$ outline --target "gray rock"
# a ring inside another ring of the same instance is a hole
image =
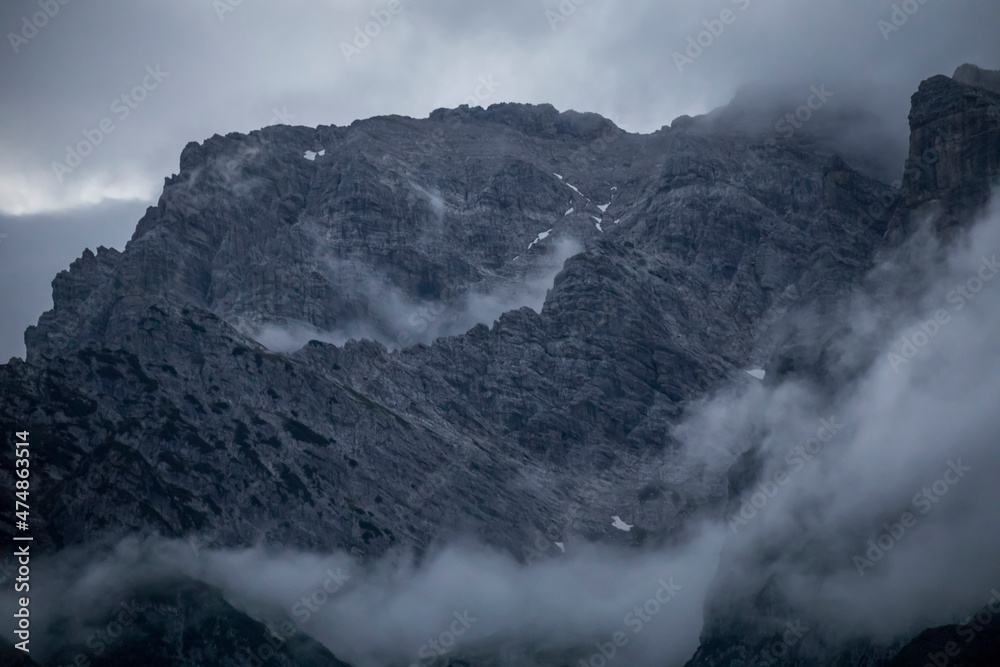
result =
[[[36,545],[44,552],[141,533],[197,538],[205,546],[269,545],[350,552],[365,561],[403,544],[419,551],[457,535],[471,535],[525,559],[531,543],[557,526],[580,539],[634,545],[668,540],[695,511],[716,512],[728,501],[729,479],[710,476],[678,453],[671,432],[687,404],[786,347],[772,326],[789,308],[826,307],[869,267],[893,216],[923,204],[923,177],[910,179],[899,202],[895,191],[838,156],[832,139],[801,133],[785,139],[702,117],[647,135],[628,134],[601,117],[526,104],[435,111],[427,120],[382,116],[342,127],[274,127],[187,144],[156,206],[148,209],[124,251],[88,251],[53,281],[53,308],[26,332],[27,360],[0,366],[0,429],[5,437],[29,423],[37,454]],[[933,79],[920,88],[930,108],[914,107],[914,144],[935,120],[936,101],[977,99],[954,119],[948,177],[974,142],[960,131],[986,123],[981,90]],[[462,318],[480,295],[514,294],[560,260],[569,238],[582,250],[564,262],[540,310],[517,308],[475,326]],[[742,620],[711,617],[698,665],[722,664],[713,658],[767,639],[765,635],[730,633]],[[369,338],[340,345],[314,340],[293,353],[273,353],[253,339],[268,323],[334,340],[356,333]],[[938,196],[962,212],[980,190],[937,184]],[[988,147],[970,162],[977,179],[998,170]],[[611,528],[612,514],[636,526],[628,534]],[[7,445],[0,480],[12,483]]]

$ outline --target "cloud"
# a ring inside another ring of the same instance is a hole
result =
[[[127,175],[137,184],[128,191],[155,194],[164,176],[175,170],[180,149],[189,141],[234,131],[248,131],[274,122],[276,109],[287,110],[300,125],[348,124],[354,120],[393,112],[421,118],[438,106],[456,106],[475,94],[483,76],[501,83],[485,102],[549,102],[562,109],[599,112],[629,131],[653,131],[679,115],[703,113],[728,101],[740,86],[751,82],[800,81],[833,85],[845,80],[870,86],[865,102],[894,120],[897,134],[906,137],[906,102],[920,80],[938,72],[948,74],[965,61],[996,67],[1000,62],[991,4],[928,2],[885,41],[877,23],[893,16],[892,0],[850,0],[839,4],[749,0],[698,2],[640,0],[626,4],[514,1],[499,8],[442,0],[408,3],[358,56],[348,61],[342,50],[385,4],[291,1],[277,5],[240,4],[220,16],[212,4],[196,1],[131,5],[95,0],[84,11],[68,5],[19,51],[0,49],[0,84],[19,93],[2,107],[6,126],[19,128],[0,139],[0,175],[24,174],[23,188],[0,190],[0,212],[22,214],[75,206],[90,201],[81,183],[114,184]],[[107,115],[117,126],[83,165],[61,183],[53,177],[52,162],[65,158],[65,146],[79,141]],[[145,68],[160,66],[170,76],[120,123],[109,107],[143,81]],[[727,9],[737,17],[680,73],[673,58]],[[0,23],[13,32],[34,4],[6,3],[0,11]],[[576,9],[553,29],[546,15],[570,4]]]
[[[362,564],[343,554],[326,555],[255,548],[228,550],[194,549],[188,541],[126,539],[104,553],[76,549],[32,562],[32,638],[48,652],[64,646],[87,653],[87,639],[106,624],[105,613],[133,600],[133,589],[185,575],[218,587],[232,604],[274,627],[288,621],[342,658],[362,667],[410,663],[446,647],[456,651],[521,650],[582,651],[581,658],[610,646],[631,665],[682,664],[694,650],[701,624],[700,612],[722,542],[719,532],[708,529],[691,533],[687,543],[668,552],[636,551],[590,545],[582,539],[567,537],[566,553],[528,566],[517,563],[511,556],[473,543],[455,544],[418,560],[405,553],[392,553],[376,563]],[[0,597],[3,610],[16,608],[13,594],[6,590]],[[625,643],[613,648],[615,633],[627,638]]]
[[[984,604],[1000,581],[1000,536],[997,532],[1000,414],[1000,381],[995,362],[1000,356],[1000,204],[999,200],[980,223],[943,250],[926,227],[898,249],[889,251],[837,318],[803,323],[817,330],[844,330],[828,340],[827,366],[822,373],[768,373],[765,386],[748,383],[746,390],[728,390],[706,403],[676,432],[694,457],[716,460],[717,471],[747,452],[738,465],[747,484],[724,518],[730,537],[710,608],[717,614],[730,613],[765,587],[791,617],[811,618],[830,634],[894,639],[928,626],[953,622]],[[816,381],[832,377],[847,378],[837,387]]]
[[[473,288],[453,302],[413,300],[383,277],[353,263],[330,259],[328,263],[335,283],[367,294],[369,309],[368,318],[347,321],[333,330],[323,331],[308,323],[296,322],[269,323],[245,329],[246,333],[270,350],[281,352],[294,352],[312,339],[339,345],[351,339],[368,339],[380,342],[393,350],[419,343],[428,344],[439,337],[463,334],[477,324],[492,325],[503,313],[526,306],[540,313],[549,289],[568,258],[582,251],[583,247],[574,239],[564,237],[555,239],[547,253],[524,258],[526,267],[516,278],[500,282],[485,288]]]
[[[702,404],[674,432],[692,457],[716,461],[713,474],[721,474],[750,447],[760,465],[739,465],[758,474],[731,478],[746,487],[721,517],[694,524],[668,547],[626,550],[590,543],[573,534],[561,535],[566,551],[526,566],[505,553],[467,541],[458,541],[418,558],[401,550],[364,564],[344,554],[311,554],[288,550],[192,548],[192,542],[129,538],[105,553],[78,548],[36,561],[38,636],[57,644],[51,633],[59,626],[61,641],[78,641],[103,622],[94,599],[117,605],[138,585],[182,574],[216,586],[239,608],[274,627],[287,620],[360,667],[415,661],[446,644],[467,652],[509,650],[575,651],[577,658],[612,650],[633,666],[684,664],[696,647],[705,606],[714,620],[767,587],[777,618],[756,617],[761,624],[803,618],[811,639],[861,637],[891,641],[932,625],[957,621],[986,602],[1000,582],[1000,536],[996,532],[1000,379],[992,362],[1000,351],[1000,206],[995,206],[978,225],[943,249],[927,230],[884,255],[838,319],[838,336],[818,338],[848,354],[829,354],[830,363],[854,378],[840,387],[819,386],[810,372],[791,373],[775,360],[763,383],[743,380]],[[823,322],[803,322],[815,331]],[[9,591],[2,604],[14,605]]]
[[[793,1],[582,3],[554,27],[546,15],[566,3],[521,0],[492,7],[450,0],[412,3],[351,63],[341,49],[383,4],[287,2],[262,6],[244,2],[221,17],[209,2],[125,3],[97,0],[68,6],[16,53],[6,45],[0,54],[0,85],[18,93],[0,106],[8,132],[0,139],[0,212],[29,224],[40,239],[91,202],[153,199],[187,141],[269,125],[281,107],[303,125],[338,124],[388,112],[423,117],[438,106],[455,106],[474,93],[483,75],[502,83],[487,101],[550,102],[559,108],[597,111],[630,131],[652,131],[680,115],[708,112],[749,82],[828,84],[832,90],[857,89],[871,115],[888,121],[885,142],[905,140],[907,101],[921,79],[971,61],[993,68],[1000,64],[995,4],[927,2],[889,34],[878,26],[893,15],[893,0],[805,3]],[[752,444],[759,444],[764,477],[784,470],[789,480],[734,534],[723,520],[731,541],[713,602],[720,609],[771,581],[790,605],[846,632],[894,634],[949,620],[981,604],[1000,578],[995,506],[998,463],[997,278],[973,298],[961,296],[987,257],[1000,250],[1000,214],[995,212],[936,264],[917,239],[905,249],[924,261],[896,255],[874,272],[868,292],[856,296],[847,318],[849,333],[832,341],[836,371],[850,382],[842,392],[769,372],[764,387],[728,391],[678,430],[694,456],[713,446],[717,471]],[[348,590],[342,596],[360,611],[355,621],[344,611],[339,619],[356,632],[347,638],[335,627],[314,632],[357,656],[384,650],[410,656],[461,606],[487,619],[469,629],[472,647],[492,627],[505,636],[538,638],[518,620],[529,617],[561,641],[604,641],[622,624],[623,604],[652,595],[662,573],[699,582],[712,569],[717,540],[704,538],[678,554],[615,554],[598,550],[524,570],[499,554],[457,547],[422,565],[385,563],[359,585],[393,612],[383,617]],[[541,307],[553,267],[522,284],[498,286],[450,304],[416,302],[387,290],[377,321],[347,325],[337,332],[311,332],[295,322],[263,335],[272,345],[296,346],[304,336],[369,336],[396,343],[404,332],[418,342],[458,332],[516,306]],[[233,554],[215,556],[215,569],[193,570],[257,604],[284,603],[287,591],[314,586],[296,573],[300,555],[253,563]],[[109,113],[112,102],[140,82],[146,67],[161,65],[171,76],[61,183],[51,165]],[[83,238],[19,247],[17,229],[0,246],[0,252],[67,264],[111,229],[97,221]],[[113,560],[82,578],[61,579],[49,598],[83,610],[118,572]],[[697,633],[701,596],[697,582],[669,604],[684,638],[671,646],[687,650]],[[908,510],[916,520],[862,576],[855,559],[894,528]],[[680,72],[673,59],[727,10],[737,16]],[[811,440],[831,417],[845,426],[811,460],[789,464],[788,454]],[[924,513],[914,497],[944,478],[957,458],[971,469]],[[4,3],[0,24],[17,31],[34,3]],[[243,588],[221,576],[224,563],[248,574]],[[158,577],[167,566],[114,556]],[[940,309],[949,315],[932,336],[923,328]],[[32,292],[22,312],[39,312],[42,297]],[[903,364],[888,355],[905,356],[907,341],[917,352]],[[2,304],[5,314],[15,305],[9,293]],[[42,211],[66,215],[31,218]]]

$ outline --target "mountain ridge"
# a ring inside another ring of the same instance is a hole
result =
[[[222,548],[258,543],[318,551],[341,550],[370,561],[406,544],[422,552],[467,534],[523,560],[536,531],[572,525],[562,538],[632,547],[669,543],[700,513],[718,513],[730,498],[729,480],[712,476],[677,449],[672,429],[691,402],[788,350],[775,325],[783,313],[831,303],[870,267],[886,236],[905,235],[909,217],[941,201],[954,227],[982,207],[1000,168],[994,149],[1000,124],[987,110],[998,101],[992,92],[939,77],[924,82],[913,100],[911,158],[900,191],[865,174],[802,132],[791,137],[702,132],[704,119],[647,135],[631,135],[596,115],[557,111],[550,105],[493,105],[485,109],[435,110],[427,120],[379,117],[341,128],[280,126],[188,143],[156,206],[148,208],[125,250],[89,249],[53,281],[53,308],[25,333],[28,357],[0,367],[5,400],[0,419],[7,426],[28,420],[39,442],[38,548],[48,553],[148,532]],[[256,341],[264,325],[344,338],[344,344],[311,340],[285,355]],[[693,665],[712,665],[741,644],[707,635]],[[538,294],[521,288],[552,276],[540,309],[502,307]],[[930,144],[942,148],[933,170],[917,165]],[[938,123],[952,139],[936,145],[925,129]],[[612,526],[613,514],[634,526],[628,533]],[[496,313],[492,325],[472,321]]]

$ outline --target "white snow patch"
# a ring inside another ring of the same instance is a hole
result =
[[[325,154],[325,149],[323,149],[318,152],[318,156],[324,156]]]
[[[548,237],[552,230],[550,229],[546,231],[538,234],[537,238],[529,244],[528,249],[529,251],[532,246]]]
[[[317,153],[313,151],[309,150],[307,150],[303,155],[304,158],[311,161],[314,161],[317,155]]]
[[[611,203],[610,201],[608,204],[602,205],[598,205],[597,207],[602,213],[606,212]]]
[[[552,174],[558,178],[558,179],[562,180],[563,178],[563,176],[557,173]]]
[[[568,215],[572,213],[573,213],[574,209],[575,208],[571,207],[565,212],[564,216]]]
[[[611,188],[612,191],[617,191],[617,186],[614,186],[612,187]]]
[[[626,532],[630,531],[633,526],[626,523],[617,515],[614,515],[612,525],[613,527]]]
[[[763,369],[754,369],[752,370],[747,370],[746,373],[759,380],[764,380],[766,373]]]
[[[560,549],[562,553],[565,553],[565,547],[563,543],[561,542],[554,542],[555,545]]]
[[[619,224],[620,220],[620,218],[614,220],[614,224]]]
[[[567,182],[566,185],[573,190],[578,194],[582,194],[575,186]]]

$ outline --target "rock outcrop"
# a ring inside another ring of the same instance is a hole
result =
[[[962,65],[953,77],[935,76],[923,82],[912,100],[910,153],[905,166],[899,207],[892,221],[891,230],[896,239],[905,236],[922,217],[930,213],[938,215],[938,229],[945,231],[968,222],[987,202],[1000,174],[1000,86],[997,82],[1000,73],[983,70],[971,65]]]

